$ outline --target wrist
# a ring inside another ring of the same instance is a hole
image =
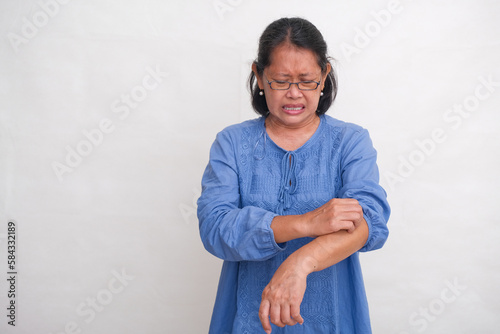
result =
[[[271,228],[274,234],[275,240],[277,243],[281,243],[300,238],[308,236],[307,226],[305,225],[304,215],[287,215],[285,216],[276,216],[271,223]]]
[[[286,261],[293,263],[293,265],[296,269],[298,273],[304,276],[308,276],[311,273],[317,271],[318,266],[318,262],[316,258],[310,255],[305,252],[301,252],[299,250],[289,256],[289,257]]]
[[[296,233],[302,237],[316,237],[313,232],[311,228],[312,225],[309,222],[310,216],[310,212],[309,212],[296,216],[295,228],[297,232]]]
[[[309,224],[307,224],[307,213],[303,214],[294,216],[295,217],[294,221],[293,228],[297,237],[297,238],[310,237]]]

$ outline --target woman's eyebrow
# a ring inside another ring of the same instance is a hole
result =
[[[271,76],[276,77],[283,77],[287,78],[292,76],[290,74],[282,73],[271,73],[270,72]]]
[[[288,78],[292,77],[292,75],[285,73],[274,73],[276,74],[271,73],[271,76],[281,77]],[[307,73],[303,73],[298,75],[298,77],[307,77],[315,75],[314,73],[308,72]]]

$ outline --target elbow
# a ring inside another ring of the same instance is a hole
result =
[[[208,219],[199,219],[199,231],[201,240],[204,247],[207,251],[216,257],[221,258],[219,249],[221,248],[215,230],[214,232],[213,222]]]
[[[359,250],[362,252],[364,252],[376,250],[382,248],[386,242],[388,238],[389,232],[387,228],[388,227],[385,228],[377,229],[377,231],[373,233],[369,233],[369,236],[367,241],[364,246]]]
[[[225,234],[221,229],[216,223],[218,222],[214,218],[204,220],[200,219],[199,224],[199,228],[201,240],[204,247],[209,253],[222,260],[237,261],[239,260],[237,249],[236,245],[233,245],[232,239],[231,235],[227,235],[227,231]]]
[[[371,251],[379,249],[383,247],[387,240],[389,235],[389,231],[386,220],[382,217],[373,214],[368,210],[365,214],[365,219],[367,223],[368,229],[368,237],[366,242],[364,246],[359,251],[363,252]]]

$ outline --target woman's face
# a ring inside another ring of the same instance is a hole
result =
[[[329,63],[326,73],[322,74],[315,55],[311,50],[298,48],[289,44],[283,44],[275,48],[271,55],[271,64],[265,68],[261,77],[256,74],[259,87],[264,92],[268,108],[270,113],[268,116],[273,123],[290,128],[296,128],[307,125],[317,117],[316,112],[326,76],[330,70]],[[287,90],[275,90],[271,89],[268,81],[286,81],[295,83],[302,81],[312,81],[321,82],[317,89],[308,91],[298,89],[297,85],[293,85]]]

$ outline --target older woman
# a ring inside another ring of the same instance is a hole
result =
[[[249,81],[253,107],[262,117],[228,127],[219,133],[211,149],[209,162],[202,179],[202,194],[198,201],[198,212],[201,238],[207,250],[224,261],[209,333],[312,333],[371,333],[367,301],[357,252],[381,248],[388,236],[387,222],[390,212],[385,192],[379,185],[375,150],[366,130],[356,125],[340,121],[324,114],[335,99],[337,86],[335,76],[327,55],[327,46],[321,34],[313,24],[301,18],[282,18],[270,24],[260,38],[258,57],[253,64]]]

